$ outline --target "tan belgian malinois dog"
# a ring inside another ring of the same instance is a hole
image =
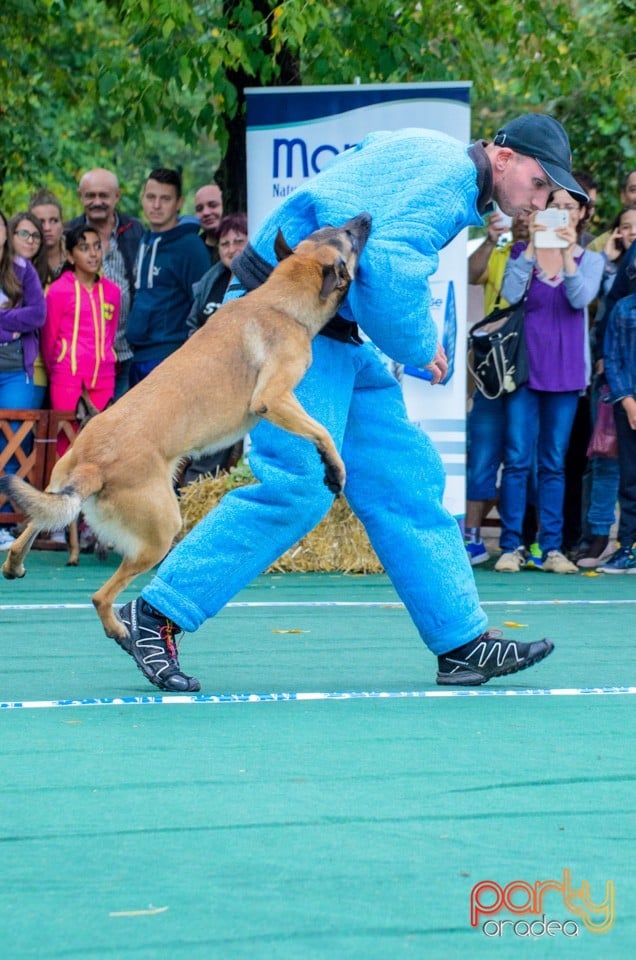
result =
[[[0,479],[0,489],[29,517],[29,525],[11,547],[1,571],[8,580],[25,576],[23,562],[39,531],[60,529],[70,524],[81,510],[97,535],[124,556],[115,574],[91,597],[108,637],[126,639],[126,629],[114,614],[113,601],[133,578],[163,560],[182,524],[173,486],[173,478],[182,458],[230,446],[262,418],[314,443],[325,465],[325,483],[337,495],[345,483],[345,467],[327,430],[307,414],[292,392],[311,364],[311,341],[334,315],[346,295],[370,231],[371,217],[364,212],[338,228],[324,227],[290,250],[279,231],[274,250],[280,261],[264,284],[246,295],[221,307],[201,329],[115,404],[90,420],[54,468],[47,491],[41,492],[12,475]]]

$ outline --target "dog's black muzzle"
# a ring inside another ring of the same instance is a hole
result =
[[[370,234],[372,222],[372,216],[367,212],[363,212],[344,224],[341,229],[347,233],[351,240],[353,252],[358,255],[362,252]]]

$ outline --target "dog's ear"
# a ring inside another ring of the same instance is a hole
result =
[[[100,412],[91,399],[86,389],[83,388],[82,393],[77,402],[75,410],[75,418],[81,428],[91,419]],[[104,409],[106,409],[114,403],[114,398],[111,398]]]
[[[274,247],[274,251],[279,262],[294,254],[292,248],[290,248],[285,239],[279,227],[275,241]]]
[[[285,260],[294,252],[285,239],[282,230],[279,228],[274,244],[274,252],[278,261]]]
[[[322,301],[326,301],[334,290],[348,287],[351,282],[352,278],[348,270],[344,259],[340,257],[332,264],[323,267],[323,280],[319,298]]]
[[[87,391],[83,389],[82,393],[77,402],[75,410],[75,418],[81,427],[99,412],[98,408],[93,403]]]

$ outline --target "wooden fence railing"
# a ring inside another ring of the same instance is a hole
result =
[[[0,408],[0,445],[5,444],[0,451],[0,477],[10,471],[25,479],[38,489],[44,489],[48,484],[53,467],[57,459],[57,441],[60,434],[65,434],[72,443],[75,436],[76,424],[74,411],[14,409]],[[0,516],[3,523],[14,523],[23,520],[23,515],[13,511],[11,506],[11,512],[4,510]],[[17,463],[17,469],[6,470],[7,464],[12,460]],[[7,498],[0,493],[0,509],[7,502]]]

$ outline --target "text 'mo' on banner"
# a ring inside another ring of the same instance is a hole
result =
[[[247,178],[250,233],[280,203],[309,178],[320,172],[334,157],[374,131],[421,127],[438,130],[468,144],[470,137],[470,83],[440,83],[257,88],[247,88]],[[456,517],[463,517],[465,510],[465,446],[466,248],[466,230],[441,251],[439,268],[432,279],[433,315],[451,364],[446,382],[432,388],[419,371],[408,367],[400,373],[409,416],[429,433],[443,459],[447,477],[445,504]]]

